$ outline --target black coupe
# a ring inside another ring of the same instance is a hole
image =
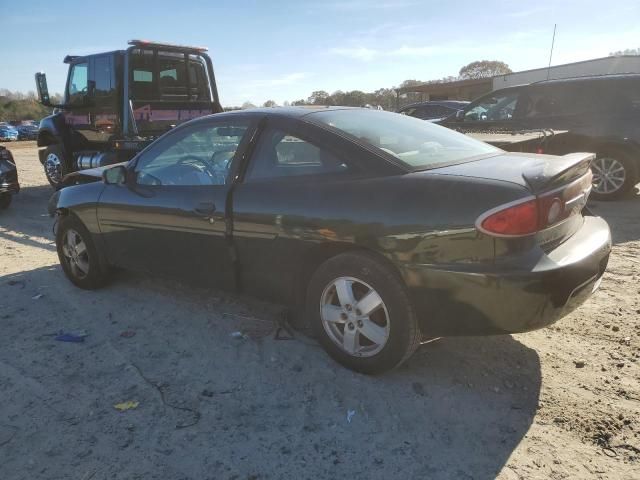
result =
[[[395,367],[410,356],[425,337],[522,332],[549,325],[583,302],[599,286],[612,244],[607,222],[582,211],[591,188],[590,153],[560,156],[508,153],[440,126],[398,114],[364,109],[330,108],[285,108],[229,112],[205,117],[180,126],[161,137],[126,164],[76,172],[65,179],[67,186],[53,195],[50,208],[59,218],[56,234],[57,251],[65,274],[77,287],[93,289],[104,284],[112,266],[191,278],[201,283],[246,292],[299,310],[329,354],[343,365],[362,372],[375,373]]]

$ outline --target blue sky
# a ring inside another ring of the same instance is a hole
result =
[[[239,105],[246,101],[258,104],[270,98],[280,103],[306,97],[314,90],[373,90],[397,85],[406,79],[426,80],[457,74],[460,67],[474,60],[493,59],[505,61],[515,71],[546,66],[554,23],[558,24],[553,65],[603,56],[612,51],[640,47],[640,2],[636,0],[581,1],[565,0],[508,1],[504,0],[465,1],[408,0],[246,1],[113,1],[105,2],[69,1],[28,1],[0,0],[3,43],[0,49],[0,88],[25,91],[34,89],[33,72],[46,71],[51,92],[62,92],[66,71],[62,60],[65,54],[84,54],[125,48],[127,40],[135,38],[208,46],[215,68],[221,100],[224,106]]]

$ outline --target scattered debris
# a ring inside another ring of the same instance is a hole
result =
[[[574,360],[575,367],[577,368],[581,368],[585,367],[586,363],[586,361],[584,360]]]
[[[136,331],[132,330],[126,330],[120,333],[120,337],[126,338],[130,338],[136,335]]]
[[[139,406],[139,402],[137,401],[127,401],[125,402],[119,403],[114,405],[114,408],[120,411],[125,411],[133,409],[135,409]]]
[[[232,338],[239,339],[245,339],[249,337],[240,331],[235,331],[230,334],[230,335]]]
[[[612,325],[612,331],[617,332],[619,331],[619,327],[614,325],[613,327]]]
[[[33,296],[32,297],[33,300],[37,300],[43,297],[45,295],[41,293],[40,293],[38,294],[37,294]]]
[[[53,339],[57,341],[76,343],[80,343],[84,342],[84,340],[89,334],[85,331],[79,331],[69,332],[65,333],[64,331],[60,330]]]
[[[356,413],[356,411],[354,410],[348,410],[347,412],[347,416],[346,418],[348,423],[351,423],[353,417]]]

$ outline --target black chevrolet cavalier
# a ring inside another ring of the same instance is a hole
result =
[[[584,301],[597,287],[606,267],[612,242],[606,221],[582,212],[592,185],[591,154],[572,154],[561,157],[505,152],[442,127],[394,113],[348,108],[296,109],[292,108],[229,112],[194,120],[165,134],[128,163],[72,174],[65,182],[78,184],[55,193],[49,208],[59,216],[56,238],[58,255],[65,274],[78,287],[90,289],[104,285],[112,266],[190,278],[207,285],[246,292],[264,299],[297,307],[329,354],[346,367],[370,374],[396,367],[413,353],[422,339],[442,336],[523,332],[551,324]]]

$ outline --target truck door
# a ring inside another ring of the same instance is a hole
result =
[[[92,134],[91,140],[97,150],[104,150],[113,136],[120,133],[121,126],[118,117],[118,99],[116,87],[115,68],[115,58],[113,54],[105,54],[92,57],[90,64],[90,77],[89,90],[91,103],[90,118]]]
[[[65,122],[69,130],[69,135],[68,144],[72,150],[69,153],[89,148],[90,140],[93,136],[92,132],[91,115],[91,94],[89,86],[90,57],[83,57],[73,60],[69,67],[69,73],[65,92],[66,102],[65,100],[66,107],[63,114]]]

